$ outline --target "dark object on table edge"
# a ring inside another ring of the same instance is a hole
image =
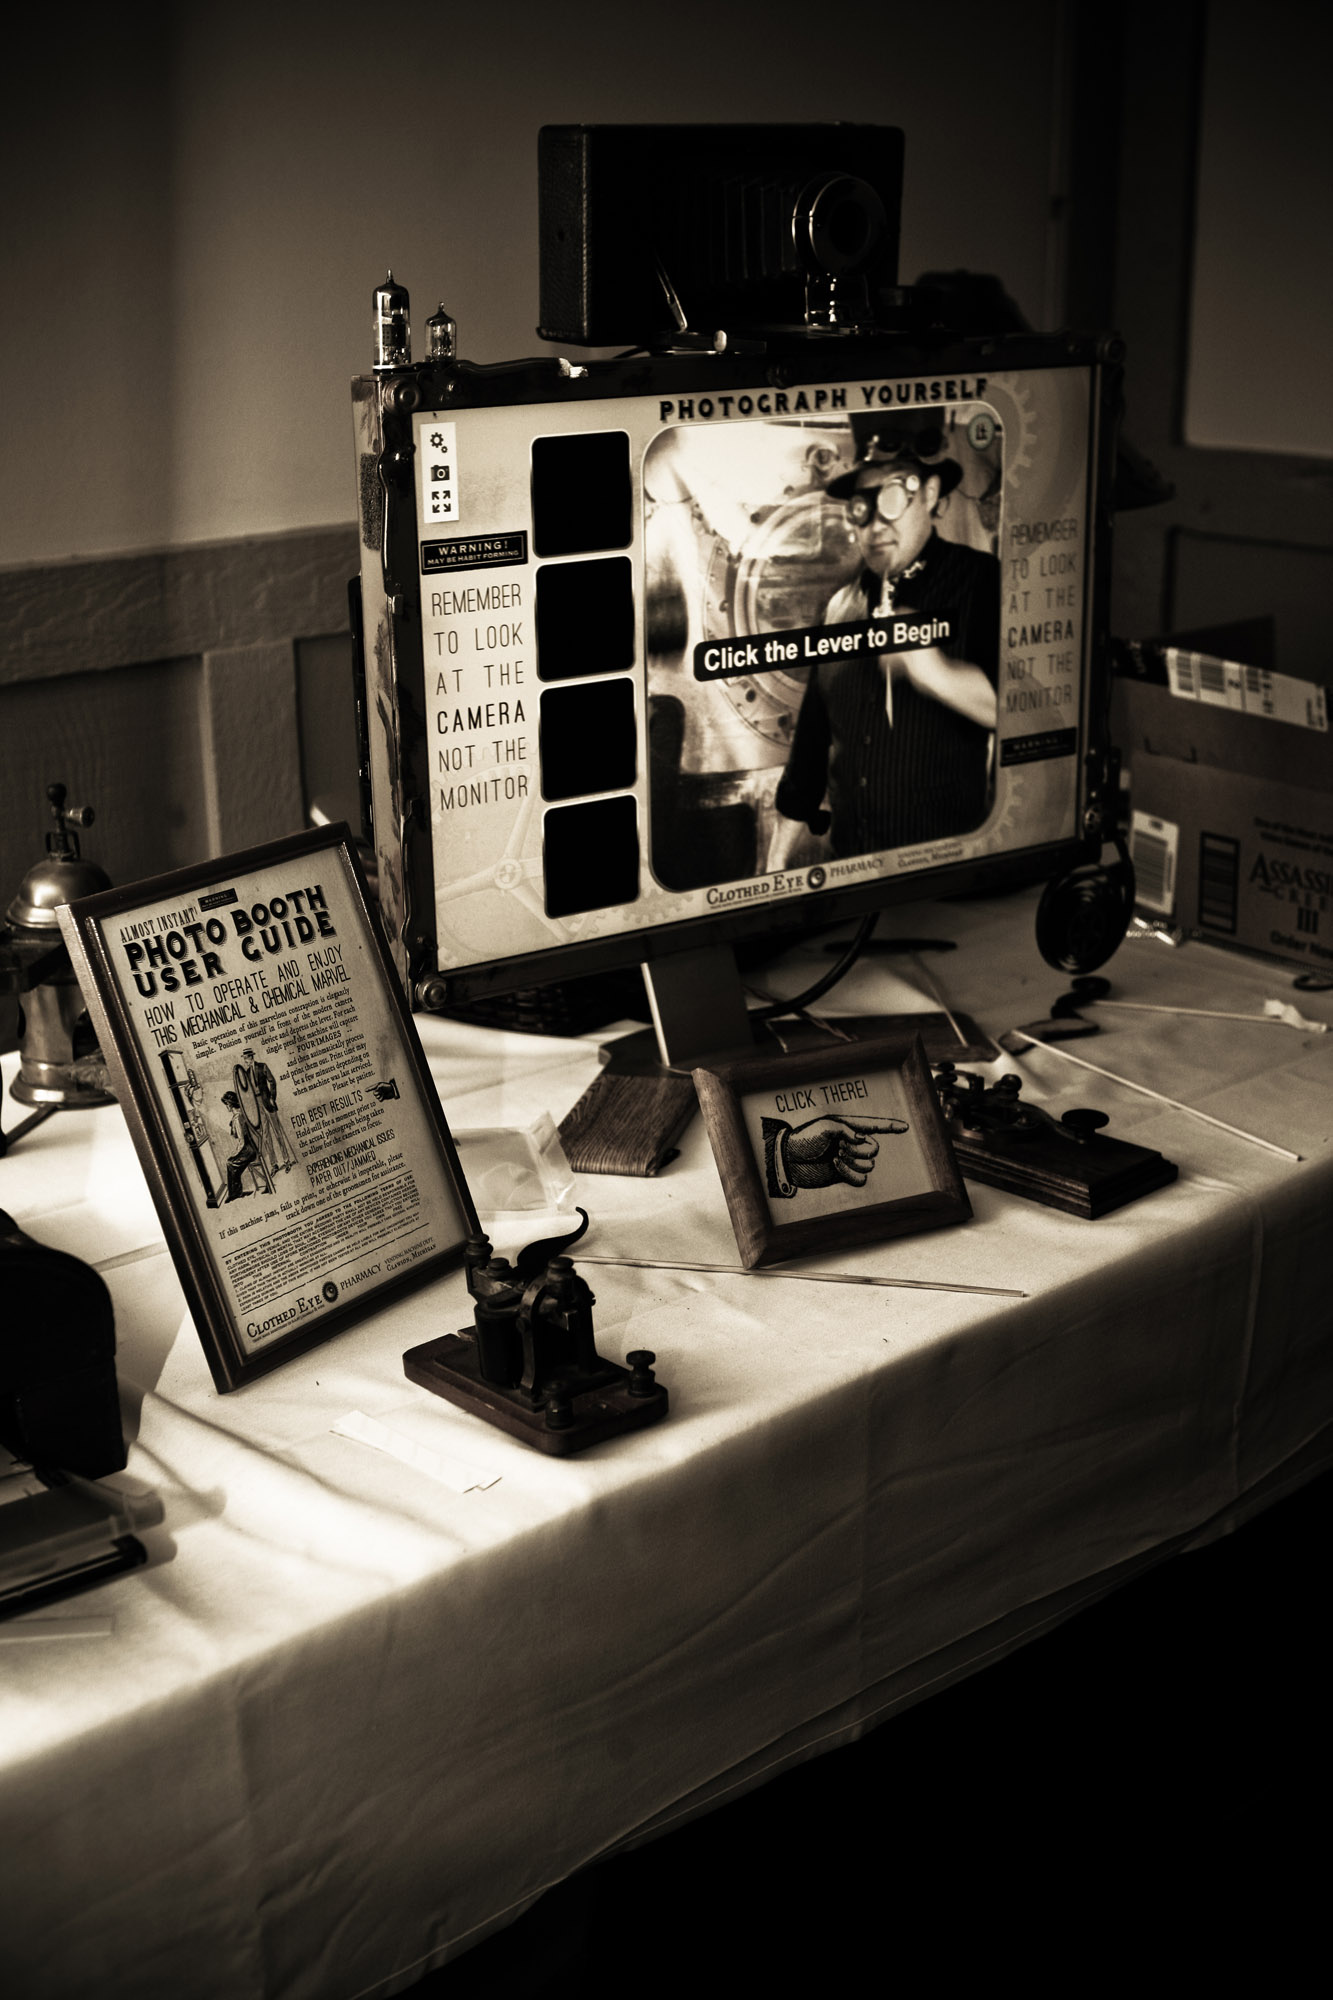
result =
[[[668,1413],[668,1392],[653,1374],[654,1354],[642,1349],[627,1355],[628,1368],[604,1360],[596,1350],[592,1314],[595,1297],[567,1256],[553,1256],[540,1274],[529,1276],[525,1253],[516,1266],[493,1255],[489,1238],[471,1237],[465,1255],[468,1286],[474,1302],[474,1326],[420,1345],[404,1354],[404,1372],[410,1380],[548,1454],[566,1456],[602,1440],[656,1422]]]
[[[114,1317],[109,1291],[98,1273],[75,1257],[37,1242],[0,1210],[0,1295],[5,1301],[5,1322],[0,1344],[0,1444],[21,1463],[5,1474],[4,1504],[0,1506],[0,1618],[35,1609],[146,1561],[146,1549],[128,1527],[161,1519],[158,1503],[132,1499],[94,1482],[127,1464],[114,1364]]]
[[[0,1210],[0,1296],[4,1299],[6,1325],[0,1344],[0,1443],[23,1461],[95,1478],[125,1468],[126,1458],[116,1381],[114,1317],[110,1294],[98,1273],[75,1257],[35,1241]]]
[[[147,1562],[147,1548],[128,1528],[156,1524],[164,1515],[158,1499],[127,1496],[97,1482],[70,1478],[51,1468],[25,1470],[19,1466],[4,1476],[22,1481],[17,1496],[6,1495],[0,1510],[0,1620],[27,1613],[95,1586],[110,1577]]]
[[[965,1177],[1001,1188],[1086,1219],[1094,1219],[1175,1181],[1179,1168],[1159,1153],[1103,1134],[1107,1115],[1091,1109],[1070,1109],[1059,1121],[1032,1103],[1020,1101],[1022,1079],[1008,1073],[988,1087],[984,1078],[945,1061],[935,1066],[936,1083],[958,1165]]]

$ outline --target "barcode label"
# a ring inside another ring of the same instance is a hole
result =
[[[1198,921],[1201,927],[1235,935],[1237,924],[1240,846],[1237,840],[1204,832],[1200,837],[1199,864]]]
[[[1177,697],[1288,723],[1326,733],[1329,729],[1327,691],[1312,682],[1176,648],[1163,648],[1169,688]]]
[[[1136,905],[1169,917],[1173,913],[1179,832],[1176,825],[1135,810],[1131,816],[1130,853],[1135,873]]]

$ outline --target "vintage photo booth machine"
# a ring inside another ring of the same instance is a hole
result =
[[[427,357],[412,361],[406,291],[390,277],[375,291],[375,368],[353,384],[360,496],[364,786],[391,949],[416,1006],[436,1007],[640,961],[665,1017],[673,963],[699,985],[699,952],[765,929],[833,922],[895,900],[1055,877],[1097,859],[1114,830],[1114,770],[1106,736],[1108,545],[1119,344],[1107,336],[965,330],[944,295],[897,285],[903,135],[888,127],[546,128],[540,136],[542,338],[584,351],[482,366],[457,358],[454,322],[442,308],[429,322]],[[863,567],[847,493],[858,467],[899,454],[929,483],[934,537],[985,564],[996,722],[985,748],[985,795],[960,824],[896,822],[891,845],[859,844],[817,810],[798,820],[780,806],[811,674],[950,641],[951,608],[921,617],[907,580],[855,622],[830,622]]]

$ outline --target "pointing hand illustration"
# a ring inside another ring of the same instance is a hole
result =
[[[798,1188],[827,1188],[839,1180],[856,1187],[864,1186],[875,1165],[880,1146],[875,1134],[902,1134],[909,1129],[907,1121],[895,1118],[860,1115],[819,1117],[791,1130],[786,1141],[786,1163],[791,1182]]]

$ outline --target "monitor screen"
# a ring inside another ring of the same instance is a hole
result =
[[[1087,854],[1084,815],[1102,741],[1108,371],[1096,341],[1032,335],[923,346],[888,336],[790,343],[785,352],[633,356],[578,366],[552,358],[487,369],[444,358],[361,377],[354,390],[361,469],[367,764],[383,906],[402,972],[431,1005],[654,957],[806,917],[830,922],[882,902],[1051,874]]]

